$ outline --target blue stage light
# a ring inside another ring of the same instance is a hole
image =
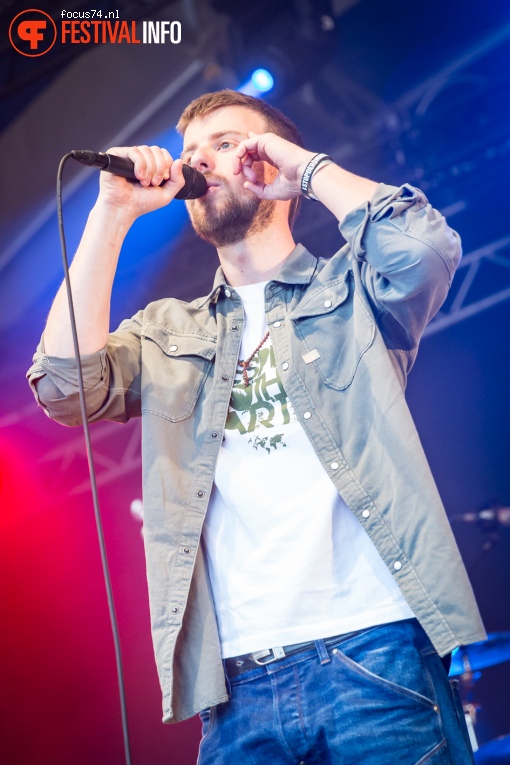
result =
[[[270,72],[265,69],[259,68],[253,72],[251,78],[251,82],[254,88],[258,91],[262,93],[268,92],[273,88],[274,84],[274,79]]]

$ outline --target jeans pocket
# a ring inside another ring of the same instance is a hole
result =
[[[355,661],[340,651],[337,654],[339,660],[343,662],[353,670],[361,675],[371,682],[377,684],[391,692],[407,696],[419,704],[432,709],[436,708],[434,700],[424,693],[414,689],[412,686],[417,684],[413,683],[414,677],[409,677],[406,683],[407,674],[403,677],[392,679],[384,676],[385,673],[377,673]],[[425,688],[420,684],[420,690]],[[401,682],[396,682],[397,679]]]
[[[445,739],[432,678],[425,659],[416,644],[413,626],[403,623],[395,623],[361,633],[345,642],[340,641],[330,649],[332,684],[341,703],[342,723],[347,731],[357,731],[358,743],[349,741],[349,762],[362,762],[387,764],[399,762],[420,765],[444,762]]]
[[[366,631],[334,648],[332,653],[344,666],[364,679],[367,685],[378,686],[389,693],[404,695],[418,704],[429,709],[436,709],[436,699],[433,680],[430,675],[427,662],[416,645],[414,628],[410,622],[402,622],[387,625]]]

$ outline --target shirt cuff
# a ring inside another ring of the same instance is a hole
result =
[[[76,393],[79,389],[77,367],[75,357],[62,358],[45,354],[43,337],[33,357],[33,363],[27,373],[27,377],[29,384],[38,399],[36,384],[38,380],[45,376],[49,377],[56,387],[64,396]],[[92,354],[81,355],[81,362],[84,386],[86,390],[94,387],[103,379],[106,363],[106,347]]]

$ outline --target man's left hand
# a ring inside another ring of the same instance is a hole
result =
[[[257,134],[249,131],[248,138],[240,143],[235,153],[233,161],[233,171],[235,175],[242,173],[245,179],[244,187],[254,192],[259,199],[280,200],[289,200],[301,194],[301,179],[307,165],[315,154],[300,147],[272,133]],[[278,170],[271,182],[266,183],[253,168],[253,164],[263,160]]]

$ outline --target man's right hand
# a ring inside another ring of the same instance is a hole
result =
[[[133,147],[112,147],[107,153],[129,158],[134,164],[134,171],[139,182],[133,182],[106,172],[100,174],[100,191],[97,204],[110,208],[116,208],[116,214],[124,214],[126,223],[130,225],[137,217],[167,205],[184,185],[181,160],[173,160],[167,149],[156,146],[135,146]]]

